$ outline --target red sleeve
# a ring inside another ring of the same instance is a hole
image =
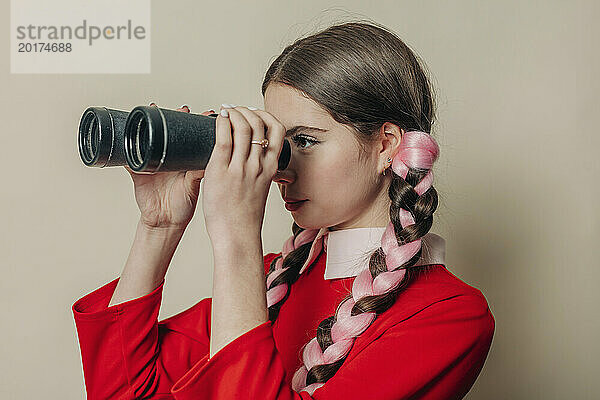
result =
[[[495,322],[484,297],[475,295],[464,295],[454,297],[432,304],[411,317],[390,327],[358,353],[354,355],[350,354],[340,369],[325,385],[314,392],[312,397],[306,392],[296,393],[286,384],[284,366],[275,346],[270,320],[258,326],[226,345],[209,360],[207,355],[180,379],[171,391],[177,400],[221,399],[307,400],[360,399],[396,400],[403,399],[460,399],[468,392],[482,368],[490,348],[495,326]]]
[[[197,334],[190,336],[171,330],[163,323],[158,323],[157,319],[161,303],[164,281],[150,293],[142,297],[108,307],[119,278],[92,292],[75,302],[72,308],[78,335],[86,390],[88,399],[117,399],[124,400],[144,398],[152,393],[161,399],[160,394],[164,394],[164,398],[171,398],[170,389],[175,380],[182,376],[191,365],[209,351],[208,333],[204,339],[198,329]],[[194,306],[196,310],[201,309],[206,299]]]
[[[159,322],[157,320],[161,304],[164,281],[147,295],[108,307],[119,279],[119,277],[79,299],[72,306],[81,351],[82,365],[88,400],[105,399],[115,399],[124,400],[145,398],[160,399],[172,399],[171,389],[174,383],[209,352],[211,298],[206,298],[187,310]],[[270,253],[263,257],[266,271],[275,254]]]

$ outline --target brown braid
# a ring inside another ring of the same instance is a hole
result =
[[[287,85],[298,90],[323,108],[337,122],[350,127],[363,150],[360,154],[361,159],[368,156],[369,144],[376,140],[383,124],[387,122],[407,131],[431,132],[435,111],[433,89],[418,58],[400,38],[381,25],[371,22],[351,22],[332,26],[320,32],[298,40],[286,47],[268,68],[262,86],[263,96],[271,83]],[[399,246],[421,238],[431,229],[438,202],[437,191],[432,186],[419,197],[415,187],[428,171],[410,169],[405,179],[393,173],[388,193],[391,200],[390,217]],[[423,248],[399,268],[406,268],[405,275],[395,288],[382,295],[362,297],[352,308],[351,315],[372,312],[378,315],[389,309],[395,302],[401,290],[407,287],[416,275],[429,270],[428,266],[413,267],[423,252]],[[271,283],[271,287],[287,282],[288,291],[283,299],[269,308],[269,319],[274,323],[284,302],[288,298],[301,267],[308,258],[312,241],[292,250],[282,262],[286,270]],[[313,366],[306,375],[306,385],[328,381],[344,363],[345,357],[331,364]],[[316,339],[322,351],[332,344],[331,329],[336,320],[340,305],[335,314],[323,320],[318,326]],[[386,270],[384,249],[380,248],[373,252],[369,260],[369,271],[373,279]],[[416,223],[403,228],[400,222],[401,209],[409,211]],[[295,238],[302,230],[294,223],[293,229]],[[274,270],[277,258],[271,262],[269,273]]]
[[[390,209],[390,215],[400,245],[419,239],[428,233],[433,221],[433,214],[437,207],[438,201],[437,193],[433,186],[419,197],[413,189],[428,171],[418,172],[411,169],[406,181],[395,174],[388,192],[392,201]],[[399,268],[406,268],[406,274],[398,286],[394,289],[385,294],[377,296],[367,296],[357,301],[351,312],[352,316],[366,312],[374,312],[378,315],[389,309],[395,302],[400,291],[409,285],[413,278],[420,272],[422,273],[427,271],[432,267],[427,265],[412,267],[419,259],[422,252],[422,248],[417,254]],[[342,365],[346,357],[331,364],[316,365],[308,371],[306,382],[307,386],[316,382],[325,382],[333,376]],[[337,310],[335,315],[324,319],[319,325],[317,332],[317,340],[323,352],[333,343],[331,336],[331,327],[336,320]],[[382,272],[387,271],[383,249],[379,248],[371,255],[369,267],[373,279]],[[402,228],[399,218],[399,207],[411,211],[416,223]],[[346,298],[339,303],[345,302]]]

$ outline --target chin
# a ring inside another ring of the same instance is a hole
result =
[[[324,218],[320,218],[315,221],[308,218],[302,218],[302,216],[293,216],[293,219],[296,224],[301,228],[307,230],[316,229],[320,229],[325,226],[323,222]]]
[[[320,228],[315,228],[313,224],[308,220],[304,218],[298,216],[294,217],[292,213],[292,217],[295,223],[301,228],[306,230],[313,229],[318,229]]]
[[[305,230],[310,229],[314,229],[309,226],[311,225],[307,225],[305,224],[300,220],[294,218],[294,222],[301,228]]]

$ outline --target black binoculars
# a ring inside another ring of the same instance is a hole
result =
[[[78,146],[81,159],[85,165],[93,167],[129,166],[135,172],[149,174],[166,171],[205,170],[215,144],[216,114],[205,115],[195,114],[162,108],[155,106],[137,106],[129,112],[103,107],[90,107],[85,110],[80,121],[78,133]],[[278,170],[283,170],[288,166],[291,155],[291,148],[287,138],[283,143],[278,162]]]

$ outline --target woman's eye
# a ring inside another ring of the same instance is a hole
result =
[[[297,144],[299,148],[304,149],[305,149],[311,146],[306,147],[301,144],[305,143],[304,144],[308,143],[312,145],[313,145],[319,142],[303,136],[297,135],[292,138],[293,142]]]

